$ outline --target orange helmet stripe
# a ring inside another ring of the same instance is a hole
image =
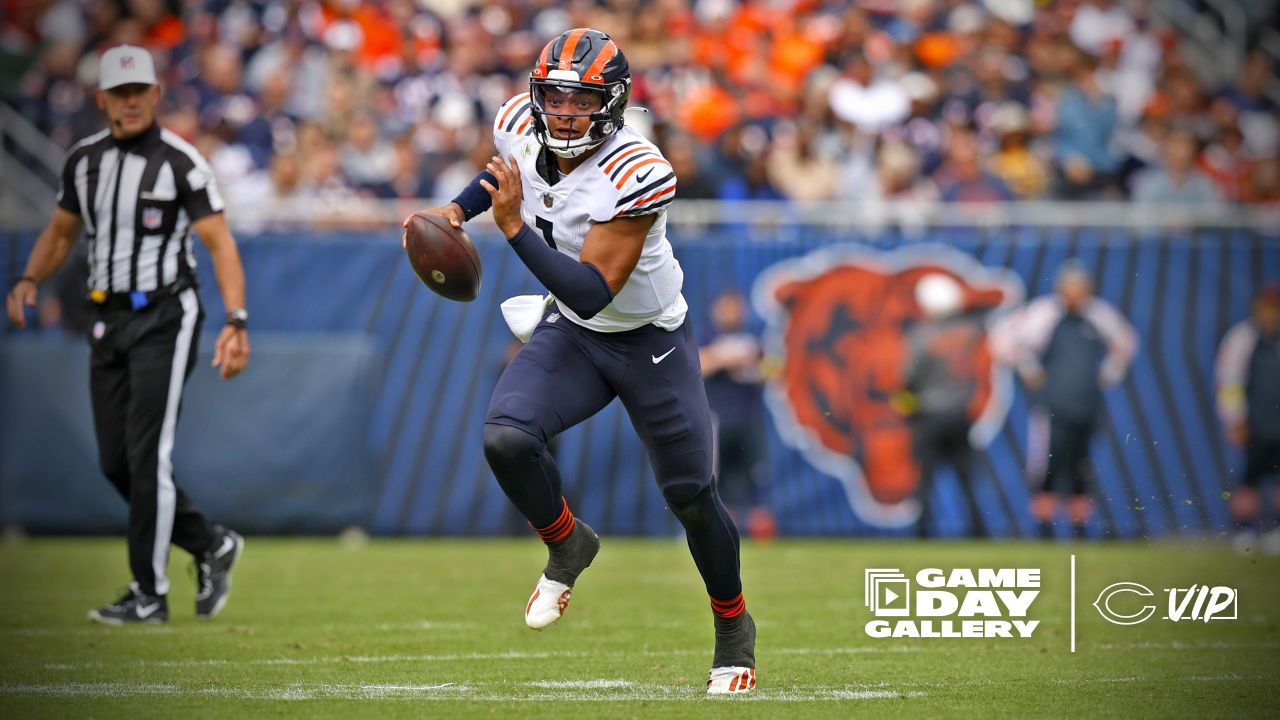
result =
[[[587,28],[579,28],[571,31],[559,55],[558,70],[571,70],[574,56],[578,42],[586,32]]]
[[[618,46],[611,40],[602,47],[596,58],[588,68],[581,80],[585,82],[594,82],[593,78],[598,76],[601,78],[599,82],[603,83],[603,73],[605,66],[618,54]]]
[[[547,63],[551,47],[554,43],[554,40],[545,45],[542,51],[536,66],[535,67],[535,74],[541,77],[546,77],[548,73],[548,67]]]

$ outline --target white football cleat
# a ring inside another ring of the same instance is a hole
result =
[[[564,613],[570,600],[572,591],[571,587],[563,583],[549,579],[542,574],[529,599],[525,613],[525,622],[532,629],[541,630],[557,622]]]
[[[743,667],[717,667],[711,669],[707,686],[707,693],[711,695],[748,693],[756,685],[755,668]]]

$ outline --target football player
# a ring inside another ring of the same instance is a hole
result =
[[[746,608],[739,575],[739,534],[718,496],[712,474],[712,428],[697,352],[682,290],[683,272],[666,237],[666,209],[675,197],[676,178],[669,163],[653,144],[623,122],[632,84],[628,62],[614,39],[594,29],[573,29],[545,45],[530,76],[529,90],[504,103],[495,118],[494,137],[498,153],[471,185],[448,205],[425,211],[447,217],[455,227],[488,209],[515,252],[555,298],[530,338],[501,375],[489,405],[484,434],[485,455],[505,493],[547,545],[550,557],[527,603],[524,620],[533,630],[548,627],[564,614],[577,578],[590,564],[601,546],[597,533],[573,514],[561,493],[561,476],[547,445],[551,438],[597,413],[618,396],[647,451],[666,502],[686,530],[688,546],[710,597],[717,639],[707,692],[714,694],[745,693],[755,686],[755,625]]]

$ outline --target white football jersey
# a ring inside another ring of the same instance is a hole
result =
[[[561,252],[579,260],[586,234],[594,224],[625,216],[657,215],[646,237],[638,264],[611,303],[590,319],[582,319],[562,303],[559,311],[568,319],[584,327],[601,332],[628,331],[651,323],[671,331],[682,326],[688,307],[681,293],[683,272],[666,237],[666,208],[675,198],[676,176],[656,146],[634,130],[624,126],[603,144],[592,156],[552,186],[537,173],[537,160],[542,147],[535,136],[529,93],[522,93],[505,103],[495,118],[494,133],[495,146],[503,158],[514,156],[521,173],[523,191],[522,216],[525,223]]]

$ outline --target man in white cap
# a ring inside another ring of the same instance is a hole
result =
[[[245,369],[249,359],[243,271],[237,247],[222,212],[223,202],[208,162],[189,143],[155,123],[161,93],[152,56],[142,48],[124,45],[107,50],[101,58],[97,102],[108,118],[109,128],[77,143],[68,153],[54,215],[37,240],[23,271],[5,298],[10,322],[25,328],[27,310],[36,304],[38,285],[61,266],[82,229],[90,245],[88,291],[93,304],[90,385],[101,470],[130,504],[127,540],[133,581],[121,600],[89,612],[90,619],[107,624],[156,623],[168,621],[166,569],[170,542],[192,553],[198,564],[196,615],[211,618],[223,608],[230,590],[230,571],[244,546],[241,536],[206,520],[175,484],[172,460],[176,424],[185,380],[193,368],[204,313],[197,296],[192,234],[197,233],[211,255],[228,315],[216,342],[213,364],[225,381]]]

